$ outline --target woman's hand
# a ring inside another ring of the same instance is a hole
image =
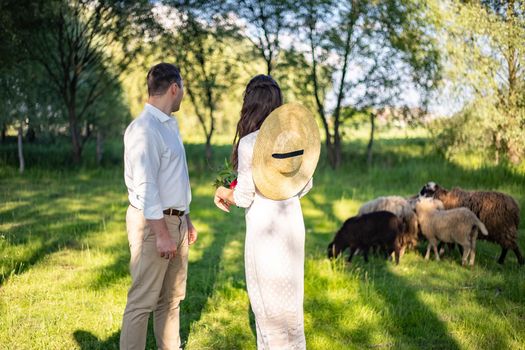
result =
[[[217,188],[217,189],[214,196],[214,202],[217,207],[222,210],[226,212],[230,212],[229,207],[230,209],[231,203],[228,199],[228,198],[233,196],[233,191],[221,186],[221,187]]]

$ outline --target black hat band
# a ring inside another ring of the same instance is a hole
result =
[[[283,159],[290,158],[302,155],[304,154],[304,150],[299,150],[295,151],[286,153],[276,153],[272,154],[272,157],[278,159]]]

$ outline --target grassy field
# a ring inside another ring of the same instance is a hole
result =
[[[413,195],[428,181],[433,180],[446,187],[459,186],[471,189],[493,189],[512,194],[525,208],[525,169],[484,166],[481,159],[468,156],[451,162],[434,154],[431,142],[421,135],[407,137],[383,132],[376,146],[374,164],[369,169],[365,164],[365,139],[346,144],[344,167],[336,172],[329,169],[323,158],[314,180],[314,188],[303,201],[306,226],[305,323],[308,348],[321,350],[377,348],[384,349],[525,349],[525,268],[519,268],[512,252],[503,267],[495,263],[501,248],[486,242],[479,242],[475,268],[461,268],[459,253],[450,255],[440,262],[424,260],[419,251],[406,254],[398,267],[375,257],[366,265],[359,255],[350,266],[341,259],[331,263],[325,257],[326,247],[339,225],[364,202],[381,195]],[[28,171],[20,176],[12,164],[12,146],[0,148],[0,311],[0,349],[117,349],[122,314],[130,281],[127,264],[129,257],[124,221],[127,202],[121,164],[109,164],[120,157],[118,147],[107,165],[95,170],[87,168],[59,170],[60,157],[28,147]],[[254,323],[245,289],[243,255],[244,231],[243,210],[236,209],[228,215],[214,208],[212,200],[214,173],[203,160],[204,146],[190,143],[187,147],[193,190],[192,218],[200,233],[199,241],[191,248],[187,297],[182,306],[181,332],[187,349],[255,349]],[[230,147],[225,145],[214,148],[217,164],[228,154]],[[155,349],[154,338],[150,329],[147,349]],[[520,246],[525,249],[525,231],[520,229]]]

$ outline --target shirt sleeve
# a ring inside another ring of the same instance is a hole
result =
[[[300,191],[298,195],[300,199],[301,198],[303,197],[312,189],[313,185],[313,178],[310,178],[310,179],[303,189]]]
[[[162,146],[160,145],[159,138],[155,136],[153,132],[149,130],[140,130],[135,129],[129,139],[129,144],[125,146],[128,160],[132,173],[134,194],[146,219],[159,219],[163,218],[163,214],[158,185],[157,178],[160,166],[160,161],[162,153]]]
[[[244,208],[249,208],[254,200],[255,194],[255,186],[252,175],[252,169],[253,147],[246,139],[240,141],[238,151],[238,173],[237,184],[233,192],[233,196],[236,206]]]

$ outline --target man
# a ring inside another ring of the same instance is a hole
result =
[[[183,94],[183,82],[178,68],[171,64],[161,63],[152,67],[146,76],[149,98],[142,114],[127,127],[124,138],[125,183],[128,189],[130,205],[127,210],[126,223],[131,256],[130,265],[132,284],[129,290],[126,308],[124,313],[120,341],[120,349],[145,349],[148,318],[152,311],[154,315],[154,331],[158,349],[180,349],[179,320],[179,303],[185,296],[189,245],[197,240],[197,230],[193,227],[189,214],[189,207],[191,200],[191,192],[185,152],[176,119],[171,117],[171,113],[179,110]]]

